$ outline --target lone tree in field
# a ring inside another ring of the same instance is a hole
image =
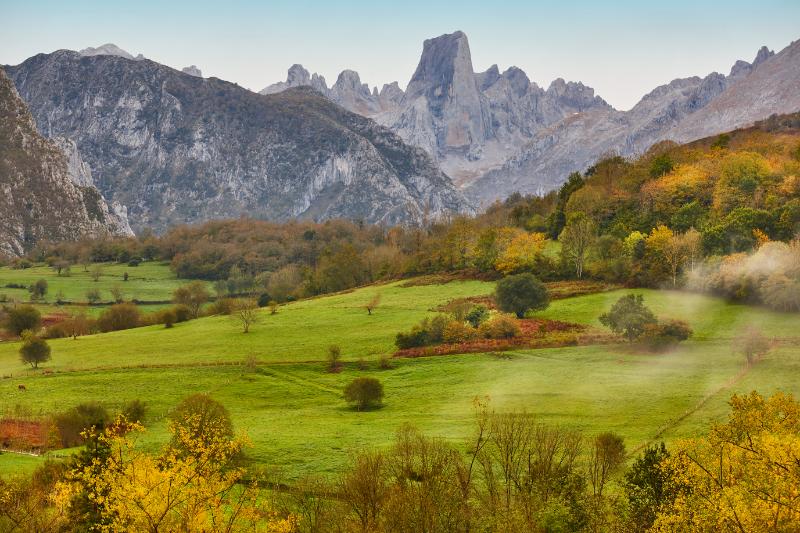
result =
[[[47,293],[48,289],[48,282],[44,279],[39,279],[28,288],[30,293],[30,297],[32,301],[37,301],[43,299]]]
[[[370,377],[358,377],[348,384],[344,391],[344,397],[347,402],[353,404],[359,412],[381,404],[384,394],[383,387],[381,383],[378,379]]]
[[[739,350],[744,353],[748,365],[754,364],[757,360],[768,352],[770,348],[770,344],[768,340],[757,327],[749,327],[746,331],[736,342]]]
[[[368,315],[371,315],[372,311],[377,308],[380,303],[381,299],[381,295],[379,294],[375,294],[365,306],[366,310],[368,311]]]
[[[337,345],[330,345],[328,351],[328,371],[334,373],[341,371],[341,348]]]
[[[173,299],[174,303],[184,305],[189,309],[192,318],[197,318],[202,307],[209,300],[210,295],[204,282],[196,281],[180,287],[173,292]]]
[[[642,295],[629,294],[620,298],[612,307],[609,311],[599,317],[600,322],[611,329],[616,334],[623,335],[629,342],[633,342],[643,334],[647,325],[657,323],[657,320],[651,310],[644,305]]]
[[[28,364],[34,369],[38,368],[39,364],[51,360],[51,349],[44,339],[43,339],[26,330],[23,334],[23,343],[20,349],[20,358],[23,363]]]
[[[251,326],[257,323],[260,316],[258,310],[258,306],[255,300],[251,299],[240,299],[235,302],[232,314],[231,315],[241,326],[244,333],[248,333]]]
[[[90,272],[90,275],[93,281],[95,282],[99,281],[100,278],[103,274],[103,266],[98,264],[93,266]]]
[[[528,311],[539,311],[547,308],[549,304],[549,296],[546,288],[536,277],[529,273],[524,273],[507,277],[500,280],[497,284],[494,297],[496,304],[501,310],[513,313],[519,318],[523,318]]]
[[[5,328],[12,334],[19,337],[23,331],[29,331],[34,332],[38,331],[41,326],[41,314],[35,307],[28,305],[22,305],[8,310],[5,322]]]

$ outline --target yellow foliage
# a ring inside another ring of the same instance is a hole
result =
[[[512,239],[498,257],[495,263],[495,268],[500,272],[507,274],[527,269],[532,269],[535,265],[538,257],[544,249],[546,242],[546,236],[542,233],[529,233],[521,232]]]
[[[708,171],[698,165],[681,165],[669,173],[655,180],[646,183],[641,190],[641,197],[644,204],[655,210],[663,210],[666,206],[676,203],[681,204],[692,198],[702,198],[707,196],[710,189],[711,179]]]
[[[100,508],[104,524],[99,531],[209,531],[288,533],[295,529],[296,521],[293,517],[281,519],[259,502],[257,487],[240,484],[244,470],[225,465],[240,452],[246,441],[243,437],[226,438],[213,431],[201,437],[192,433],[191,428],[200,423],[198,419],[194,423],[175,427],[174,442],[180,442],[183,448],[169,445],[158,456],[145,453],[138,448],[135,435],[144,431],[140,425],[119,422],[100,434],[91,435],[102,446],[106,446],[112,451],[106,461],[97,461],[74,472],[70,481],[58,483],[53,501],[58,508],[68,507],[77,490],[88,490],[88,498]]]
[[[749,395],[733,396],[730,403],[732,410],[728,423],[714,426],[707,437],[682,442],[664,465],[676,474],[672,481],[682,488],[674,505],[660,513],[652,530],[660,532],[685,531],[707,532],[728,531],[797,531],[800,519],[800,404],[790,395],[778,393],[767,399],[752,391]]]

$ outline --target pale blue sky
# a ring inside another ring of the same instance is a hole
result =
[[[357,70],[364,81],[374,86],[397,80],[404,88],[417,63],[424,39],[461,29],[468,35],[476,72],[496,63],[503,69],[514,64],[526,71],[531,79],[546,87],[555,77],[582,81],[617,108],[627,109],[652,88],[675,78],[718,71],[726,74],[736,58],[751,60],[762,43],[777,51],[800,37],[800,0],[650,1],[525,1],[521,0],[453,1],[410,0],[389,2],[355,0],[193,1],[140,0],[135,2],[62,0],[0,0],[0,64],[16,64],[35,54],[63,48],[76,49],[112,42],[131,52],[179,68],[196,63],[206,76],[217,76],[255,90],[285,78],[287,67],[296,62],[325,76],[330,85],[343,68]]]

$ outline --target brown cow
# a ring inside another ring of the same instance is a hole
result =
[[[27,389],[25,385],[23,384],[19,384],[18,387],[19,391],[26,391]]]

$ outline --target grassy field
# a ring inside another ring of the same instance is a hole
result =
[[[0,267],[0,300],[28,302],[30,295],[26,288],[12,288],[7,285],[22,285],[27,287],[40,279],[45,279],[48,283],[48,291],[44,301],[36,304],[43,314],[59,312],[72,312],[83,308],[90,314],[95,315],[102,311],[103,306],[86,306],[87,298],[86,293],[93,289],[99,290],[102,302],[113,302],[111,290],[116,287],[121,289],[126,300],[136,300],[150,302],[169,302],[175,289],[189,281],[178,279],[170,269],[168,263],[154,262],[144,262],[134,268],[125,264],[110,263],[100,264],[102,273],[97,282],[92,279],[93,264],[87,269],[80,265],[73,265],[68,275],[59,276],[53,269],[45,265],[40,265],[25,269],[13,269],[9,267]],[[150,311],[160,309],[163,305],[142,305],[142,311]],[[68,305],[56,306],[58,295],[63,295],[63,300],[78,305]],[[129,280],[124,282],[124,275],[127,271]]]
[[[668,291],[619,291],[555,301],[542,316],[599,326],[596,317],[623,293],[640,292],[658,315],[686,319],[696,331],[695,337],[673,353],[658,355],[638,353],[625,344],[514,351],[507,360],[484,354],[448,356],[396,361],[393,370],[378,370],[376,358],[392,351],[395,332],[406,329],[448,299],[490,293],[493,284],[481,282],[453,282],[443,285],[402,286],[389,284],[286,305],[275,316],[262,311],[262,320],[246,335],[227,317],[211,317],[177,325],[174,329],[150,327],[70,340],[52,341],[53,361],[46,366],[55,373],[45,376],[28,371],[18,362],[16,343],[0,343],[0,374],[14,377],[0,380],[0,410],[37,415],[51,413],[93,398],[113,409],[136,397],[148,402],[146,445],[154,448],[166,440],[165,415],[183,397],[193,392],[209,392],[229,408],[238,429],[245,430],[254,444],[248,454],[259,464],[280,467],[290,479],[306,474],[337,472],[355,450],[389,443],[400,424],[412,423],[428,433],[462,444],[471,432],[473,397],[488,396],[496,410],[526,410],[549,422],[580,428],[590,434],[611,429],[625,436],[629,450],[656,438],[672,439],[701,433],[710,421],[724,415],[726,399],[735,391],[758,390],[766,394],[780,389],[800,394],[800,350],[797,341],[800,316],[729,304],[715,298]],[[374,375],[383,381],[387,396],[383,409],[359,414],[347,408],[341,398],[342,387],[357,375]],[[777,349],[731,384],[743,367],[743,356],[732,348],[737,334],[748,324],[759,324],[768,335],[784,339]],[[340,344],[347,365],[343,372],[331,375],[323,370],[328,345]],[[5,454],[0,456],[0,472],[30,469],[36,460]],[[362,306],[379,291],[382,304],[370,317]],[[238,364],[251,354],[260,361],[255,371]],[[357,359],[366,359],[368,370],[358,370]],[[28,392],[17,391],[17,383],[25,383]]]

